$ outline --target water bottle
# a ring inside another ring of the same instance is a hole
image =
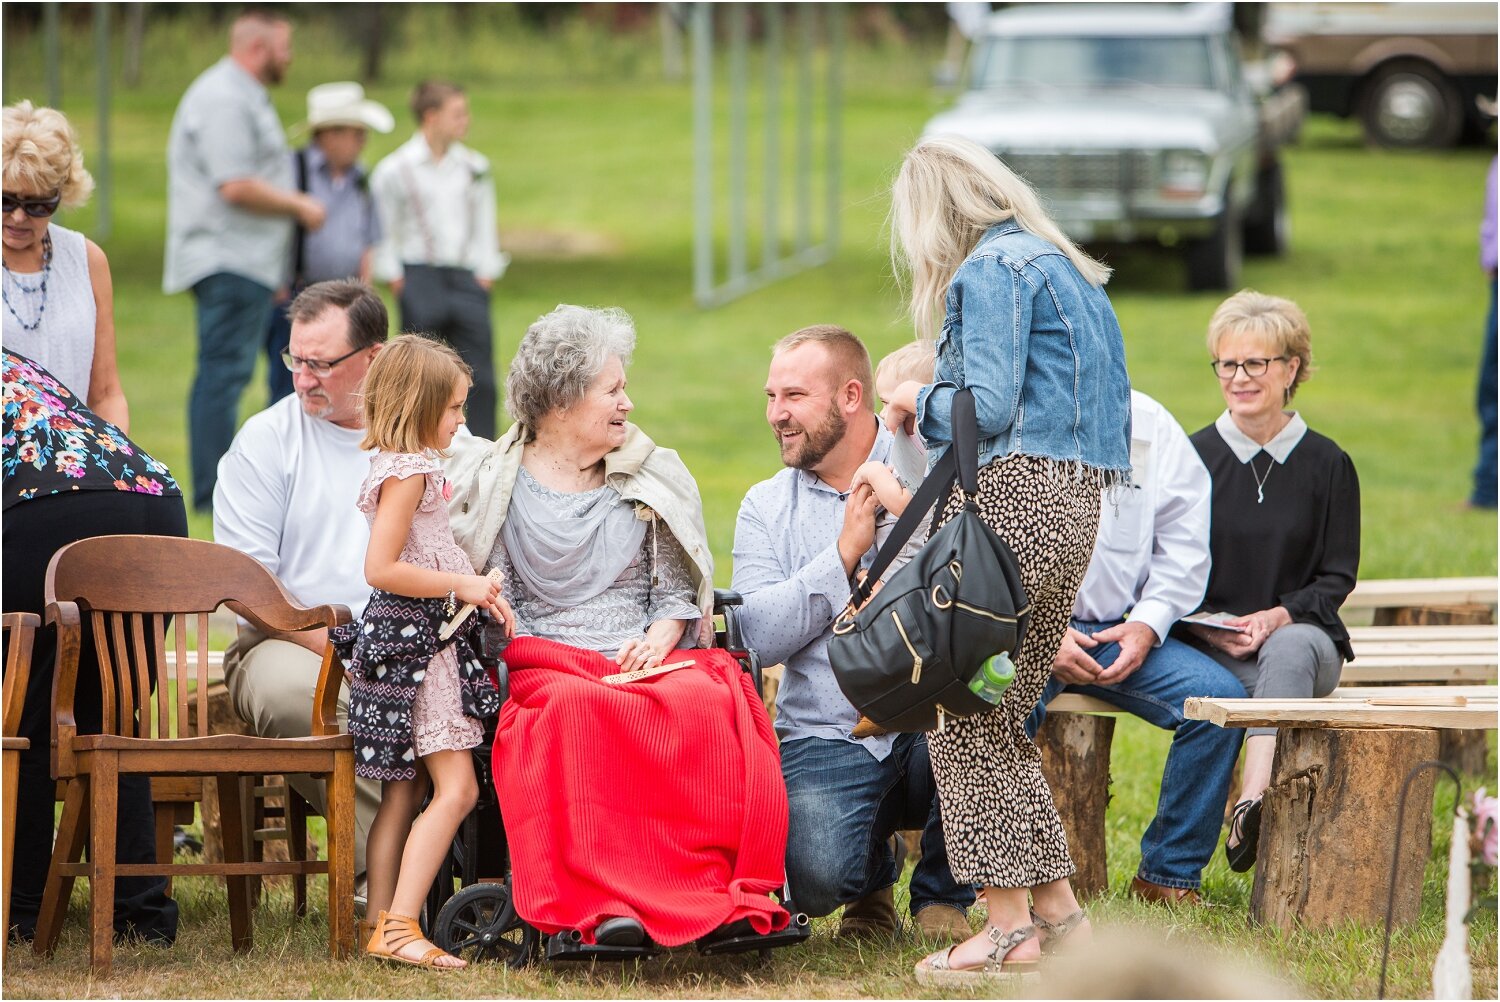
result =
[[[984,661],[969,686],[974,693],[991,704],[998,704],[1014,680],[1015,667],[1008,653],[1002,651],[991,656]]]

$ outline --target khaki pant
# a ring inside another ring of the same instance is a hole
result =
[[[235,712],[261,737],[309,737],[314,695],[322,659],[302,646],[286,641],[269,639],[253,628],[243,624],[237,637],[226,650],[224,665],[226,683]],[[356,779],[354,867],[357,879],[364,877],[366,837],[381,800],[380,782],[368,779]],[[306,775],[288,776],[288,782],[320,812],[327,810],[323,784]],[[343,684],[336,704],[340,725],[347,729],[348,687]]]

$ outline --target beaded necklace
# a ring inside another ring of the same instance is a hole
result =
[[[28,286],[0,260],[0,267],[4,273],[5,283],[0,292],[7,309],[26,332],[36,331],[43,319],[47,302],[48,281],[53,257],[53,249],[50,231],[43,236],[42,270],[40,285]],[[30,295],[40,291],[41,297],[34,321],[28,324],[17,312],[13,304],[10,289],[11,284],[30,301]]]

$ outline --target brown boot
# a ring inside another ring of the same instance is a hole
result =
[[[1148,902],[1175,906],[1179,905],[1189,907],[1201,905],[1201,898],[1199,892],[1191,888],[1176,888],[1155,883],[1137,876],[1132,879],[1131,894],[1135,898]]]
[[[849,904],[844,907],[838,932],[838,937],[851,937],[867,939],[894,939],[899,932],[900,924],[894,905],[893,886],[888,886]]]
[[[937,942],[960,942],[969,938],[974,933],[965,912],[952,905],[934,904],[923,908],[913,917],[920,936],[925,940]]]

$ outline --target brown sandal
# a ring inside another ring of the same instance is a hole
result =
[[[468,965],[462,962],[457,965],[437,965],[438,960],[452,955],[434,945],[415,961],[399,955],[397,951],[409,944],[425,940],[417,920],[411,917],[380,911],[373,932],[365,946],[366,955],[401,964],[440,970],[456,970]]]

